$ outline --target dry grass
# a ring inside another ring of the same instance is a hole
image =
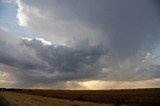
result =
[[[72,101],[60,99],[57,99],[45,97],[33,95],[22,94],[10,92],[5,92],[1,91],[0,93],[0,97],[1,96],[7,100],[5,101],[7,101],[11,104],[13,105],[11,106],[114,106],[112,105],[108,104],[104,104],[92,103],[88,102]]]
[[[35,95],[43,96],[48,97],[56,98],[60,99],[75,100],[83,101],[88,102],[103,103],[112,104],[116,105],[116,106],[125,104],[143,106],[160,106],[160,89],[136,89],[112,90],[29,90],[25,89],[19,90],[14,89],[16,90],[10,90],[12,91],[20,93]]]
[[[10,104],[4,97],[0,96],[0,106],[10,106]]]

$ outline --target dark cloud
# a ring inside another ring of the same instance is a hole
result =
[[[103,80],[134,81],[132,80],[143,80],[160,77],[159,71],[159,61],[155,64],[154,60],[159,54],[154,52],[158,52],[160,39],[159,30],[160,25],[159,16],[159,8],[156,0],[120,0],[77,0],[79,1],[71,0],[22,0],[17,2],[19,7],[18,14],[20,25],[31,28],[32,30],[45,36],[44,37],[57,44],[44,44],[41,40],[34,38],[29,40],[16,38],[13,43],[7,38],[11,38],[3,35],[0,40],[0,59],[0,63],[5,64],[13,68],[18,79],[19,77],[19,82],[25,82],[28,86],[31,84],[55,83],[59,81],[78,80],[94,79]]]
[[[38,32],[48,34],[48,37],[56,40],[60,37],[62,37],[58,39],[72,40],[73,38],[82,39],[89,39],[89,41],[93,43],[98,42],[98,43],[102,41],[105,42],[107,47],[109,46],[111,51],[112,49],[114,53],[118,58],[123,59],[134,55],[142,49],[146,50],[146,48],[152,48],[153,43],[156,44],[160,40],[159,31],[160,24],[159,19],[159,12],[157,8],[156,1],[146,0],[140,0],[142,1],[136,0],[132,1],[124,0],[118,1],[120,0],[101,0],[99,1],[95,0],[89,1],[91,0],[81,0],[77,1],[69,0],[68,1],[62,0],[63,1],[55,0],[54,1],[48,0],[44,1],[42,0],[38,1],[34,1],[24,0],[20,6],[25,7],[25,4],[31,8],[33,7],[37,9],[39,14],[43,17],[35,16],[31,18],[28,12],[22,11],[24,15],[29,19],[26,22],[27,26],[33,29]],[[43,25],[38,25],[43,21]],[[55,18],[49,18],[53,16]],[[83,26],[85,29],[87,30],[83,30]]]
[[[22,40],[23,47],[24,46],[26,46],[35,50],[36,54],[39,58],[47,63],[48,63],[49,67],[46,69],[42,71],[47,73],[46,77],[41,75],[37,76],[32,76],[32,73],[30,77],[29,77],[25,75],[26,78],[33,82],[33,81],[41,83],[55,83],[59,81],[81,80],[89,79],[91,78],[97,77],[101,74],[102,66],[101,64],[100,66],[99,60],[102,56],[108,54],[108,50],[104,49],[103,45],[102,44],[95,46],[90,46],[88,42],[88,40],[84,41],[83,44],[81,43],[78,45],[73,47],[69,47],[60,45],[45,45],[40,41],[36,39],[32,39],[31,41],[26,40]],[[38,69],[36,70],[42,70],[40,69],[42,68]],[[51,76],[49,75],[53,75],[53,77]],[[86,46],[81,46],[84,45]]]
[[[142,57],[138,59],[133,57],[125,61],[117,62],[113,61],[112,55],[102,42],[101,44],[94,46],[90,45],[89,40],[86,40],[82,42],[77,43],[72,46],[68,46],[52,44],[46,44],[40,40],[36,38],[29,39],[25,38],[19,38],[8,33],[1,32],[1,37],[4,38],[0,40],[0,47],[2,48],[0,51],[0,63],[6,65],[5,67],[0,67],[0,69],[8,70],[6,72],[11,74],[12,76],[16,78],[17,83],[16,84],[17,87],[24,87],[39,86],[43,85],[50,86],[51,84],[62,83],[66,81],[71,81],[75,80],[82,81],[95,79],[102,80],[112,80],[125,81],[140,80],[144,80],[154,78],[159,78],[159,65],[153,65],[148,68],[140,62],[146,56],[146,62],[151,54],[146,55],[146,53],[142,52],[142,55],[137,57]],[[10,42],[10,36],[13,40],[13,42]],[[137,71],[134,71],[135,67],[138,67]],[[105,72],[108,68],[109,70]]]
[[[60,7],[58,16],[64,16],[66,17],[62,20],[66,20],[74,18],[79,19],[80,21],[88,23],[90,26],[95,28],[104,31],[104,35],[102,36],[97,35],[97,36],[102,37],[104,41],[109,41],[106,39],[110,39],[111,45],[111,49],[115,50],[116,54],[119,58],[128,57],[133,55],[143,47],[145,48],[149,48],[149,44],[150,45],[159,41],[160,40],[159,31],[160,22],[159,21],[159,14],[154,3],[154,1],[148,0],[140,0],[142,1],[136,0],[132,1],[124,0],[119,1],[117,0],[103,0],[99,1],[95,0],[89,1],[81,0],[83,1],[75,2],[71,1],[63,2],[56,2],[62,7]],[[70,10],[65,10],[65,8],[69,9]],[[65,13],[67,14],[63,14],[63,10]]]
[[[104,55],[108,54],[108,50],[104,49],[103,44],[100,44],[96,46],[91,46],[87,40],[73,47],[71,47],[60,45],[46,45],[40,40],[36,38],[31,39],[31,40],[20,38],[15,38],[17,39],[15,43],[11,43],[6,40],[7,39],[0,40],[0,48],[1,46],[0,55],[0,63],[9,66],[8,70],[13,70],[9,73],[12,73],[17,79],[20,85],[21,84],[31,85],[35,83],[39,84],[46,83],[55,83],[59,81],[64,81],[82,79],[89,79],[97,76],[101,73],[102,67],[99,63],[99,59]],[[5,37],[8,38],[13,35],[6,33]],[[3,34],[0,36],[4,38]]]
[[[36,55],[35,55],[33,50],[26,47],[20,45],[16,43],[11,43],[1,40],[0,41],[0,63],[15,67],[18,67],[24,69],[31,69],[44,68],[46,67],[44,62],[43,62],[39,59],[38,59]],[[7,36],[6,34],[5,36]]]
[[[69,72],[74,72],[78,71],[79,68],[84,65],[94,65],[101,56],[106,54],[107,52],[106,48],[105,50],[102,44],[94,47],[89,45],[88,40],[82,43],[86,45],[84,46],[79,46],[73,47],[75,48],[65,46],[57,45],[44,45],[39,41],[35,39],[33,39],[30,41],[25,40],[24,42],[25,46],[29,47],[35,50],[38,57],[45,61],[46,62],[56,70],[60,71]]]

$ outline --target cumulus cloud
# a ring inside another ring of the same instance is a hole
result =
[[[39,33],[49,35],[45,37],[55,41],[62,44],[66,44],[66,41],[70,41],[75,39],[82,40],[89,39],[90,44],[97,44],[101,42],[104,42],[106,46],[110,48],[110,50],[114,56],[121,60],[129,57],[136,54],[137,52],[150,50],[160,39],[158,27],[160,26],[158,13],[156,5],[156,1],[144,0],[139,1],[139,0],[130,1],[124,0],[120,1],[116,0],[103,0],[99,1],[95,0],[89,1],[82,0],[76,1],[69,0],[69,1],[50,0],[42,1],[44,0],[37,1],[24,0],[22,1],[18,1],[19,10],[18,13],[18,18],[22,26],[28,27]],[[32,9],[32,11],[28,10]]]
[[[85,47],[82,46],[78,47],[73,47],[75,48],[65,46],[57,45],[47,45],[45,46],[40,40],[36,39],[32,39],[31,41],[25,40],[24,41],[24,45],[31,48],[35,50],[38,56],[47,62],[52,66],[56,69],[54,70],[64,71],[68,72],[69,71],[75,71],[79,69],[82,65],[94,65],[101,56],[102,55],[106,54],[107,52],[108,51],[103,48],[103,45],[97,45],[96,47],[90,46],[88,42],[82,42],[85,43]]]
[[[36,38],[32,34],[33,38],[29,38],[25,37],[21,38],[17,35],[13,35],[3,31],[0,31],[0,47],[4,49],[0,49],[0,63],[7,65],[7,70],[14,70],[14,72],[9,72],[14,76],[15,76],[19,86],[25,85],[27,86],[31,86],[35,84],[40,87],[45,83],[48,85],[54,83],[58,85],[58,81],[60,83],[59,87],[66,81],[76,80],[75,81],[101,80],[118,81],[135,81],[148,80],[160,77],[159,67],[160,61],[158,61],[159,53],[159,39],[160,41],[159,30],[160,24],[158,6],[156,5],[156,1],[146,0],[136,0],[132,1],[124,0],[118,1],[120,0],[80,0],[76,1],[70,0],[64,1],[66,0],[17,0],[18,9],[17,12],[17,17],[19,21],[19,25],[31,29],[44,37]],[[75,83],[74,84],[77,88],[80,86]],[[50,40],[50,42],[45,40],[45,38]],[[11,43],[10,39],[14,39]]]
[[[83,42],[83,45],[85,44],[85,46],[77,45],[73,47],[71,47],[60,45],[52,44],[48,41],[43,40],[45,39],[39,38],[19,38],[8,33],[1,31],[1,37],[4,38],[0,40],[1,45],[0,56],[0,63],[9,66],[8,70],[14,70],[10,73],[17,77],[19,83],[20,82],[29,84],[40,83],[52,83],[59,81],[75,80],[80,79],[89,79],[96,76],[101,72],[102,66],[97,64],[100,62],[98,61],[100,57],[107,54],[108,52],[101,44],[96,46],[91,46],[88,42],[88,40]],[[11,43],[6,39],[10,38],[10,36],[17,40],[16,41]]]
[[[37,39],[36,39],[29,40],[23,39],[21,43],[22,45],[27,47],[33,49],[38,57],[39,58],[48,64],[48,67],[45,69],[40,68],[31,71],[32,75],[32,78],[28,79],[33,82],[33,81],[41,83],[45,83],[47,80],[47,83],[53,83],[59,81],[78,80],[84,80],[96,77],[100,75],[101,73],[102,67],[99,63],[99,61],[100,57],[107,54],[108,52],[107,50],[103,48],[103,45],[91,46],[89,44],[86,40],[85,47],[78,45],[73,47],[69,47],[61,45],[44,45],[42,41]],[[22,77],[24,78],[26,75]]]
[[[73,39],[71,38],[84,39],[89,38],[93,42],[99,42],[103,40],[108,44],[108,43],[118,52],[117,55],[122,55],[126,56],[130,54],[131,55],[139,49],[145,43],[150,42],[149,39],[155,40],[159,38],[158,31],[158,26],[160,25],[159,20],[158,12],[155,10],[157,9],[153,2],[149,0],[145,0],[137,1],[139,0],[130,1],[124,0],[120,1],[116,0],[107,0],[95,1],[97,0],[89,1],[82,0],[80,1],[76,1],[68,0],[70,1],[46,0],[47,1],[39,0],[41,1],[36,0],[32,1],[28,0],[24,0],[22,1],[18,1],[19,10],[18,13],[18,18],[22,26],[29,27],[38,32],[44,34],[58,42],[62,42],[65,43],[65,41]]]
[[[97,44],[97,39],[99,43],[100,42],[104,39],[98,36],[101,36],[103,32],[99,29],[89,27],[89,25],[88,24],[77,19],[75,19],[74,14],[74,13],[70,10],[74,8],[68,8],[70,5],[68,4],[72,2],[71,1],[67,2],[68,5],[69,6],[65,5],[66,1],[61,2],[56,0],[52,1],[50,0],[46,1],[40,0],[42,1],[22,1],[20,0],[16,3],[18,3],[18,7],[19,7],[17,16],[19,20],[19,24],[22,26],[30,28],[40,34],[46,35],[45,37],[52,40],[53,41],[60,44],[66,44],[66,41],[70,41],[75,39],[80,40],[90,39],[90,42],[92,42],[92,44]],[[29,10],[32,9],[32,11]],[[41,22],[41,26],[40,24]]]
[[[33,69],[37,67],[45,67],[43,62],[40,62],[42,61],[38,59],[33,50],[30,49],[24,46],[21,46],[20,43],[20,39],[17,37],[9,33],[7,33],[3,31],[1,31],[0,36],[3,39],[0,39],[0,49],[1,47],[0,54],[0,62],[7,65],[12,66],[18,67],[24,69],[22,68],[26,69],[26,68],[30,69],[34,68]],[[10,39],[12,39],[12,42],[10,42]]]
[[[1,37],[4,38],[0,40],[1,45],[0,56],[0,62],[2,65],[0,68],[6,74],[2,77],[3,81],[9,81],[4,78],[7,75],[10,75],[9,78],[14,79],[13,83],[10,85],[14,84],[19,87],[43,87],[48,86],[49,88],[56,87],[55,88],[76,87],[77,90],[83,86],[78,83],[73,84],[69,82],[79,81],[102,80],[102,82],[107,80],[114,81],[124,81],[141,80],[145,80],[155,78],[159,78],[159,65],[151,65],[147,68],[143,67],[136,70],[132,70],[138,66],[138,61],[143,59],[136,60],[138,59],[129,59],[114,66],[107,64],[109,62],[110,64],[110,55],[108,49],[104,47],[103,43],[99,44],[100,45],[94,46],[90,45],[88,40],[74,44],[74,46],[67,46],[54,44],[41,38],[21,38],[7,32],[1,31]],[[7,38],[11,38],[12,36],[13,42],[9,42],[11,41]],[[145,60],[148,55],[147,54],[143,56]],[[139,66],[146,66],[144,64]],[[120,70],[114,70],[118,68]],[[51,87],[52,83],[54,86]],[[65,84],[65,86],[60,85]],[[57,85],[60,86],[55,87]],[[105,61],[108,60],[108,62]]]

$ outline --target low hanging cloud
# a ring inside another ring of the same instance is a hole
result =
[[[21,46],[20,43],[20,38],[17,37],[12,34],[2,31],[0,31],[0,37],[3,39],[0,39],[0,49],[1,47],[0,54],[0,62],[3,64],[10,65],[8,66],[18,67],[23,69],[27,69],[39,67],[39,68],[46,67],[42,64],[45,64],[36,56],[34,51],[24,46]],[[12,42],[10,42],[10,39],[12,39]]]
[[[63,81],[81,79],[88,79],[96,76],[101,72],[102,68],[100,64],[98,65],[100,57],[107,54],[108,50],[104,49],[103,45],[91,46],[90,45],[88,41],[89,40],[84,41],[82,45],[86,45],[85,46],[81,46],[81,44],[77,45],[73,47],[67,47],[67,46],[51,44],[50,42],[46,41],[41,38],[19,38],[7,33],[2,33],[4,31],[1,31],[1,36],[3,38],[5,37],[6,39],[2,39],[0,40],[1,46],[0,55],[0,63],[9,66],[12,71],[11,73],[15,75],[20,81],[20,83],[24,81],[24,82],[33,83],[43,83],[47,80],[48,83],[53,83],[59,81]],[[6,40],[11,37],[10,36],[17,40],[14,41],[16,42],[11,43]],[[2,35],[4,34],[5,36]]]
[[[129,63],[130,59],[123,63],[119,63],[114,66],[108,64],[108,62],[111,63],[110,58],[110,54],[108,49],[104,47],[103,43],[96,46],[91,46],[88,40],[86,40],[73,46],[68,46],[52,44],[52,43],[41,38],[20,38],[9,33],[1,30],[1,34],[0,35],[3,39],[0,40],[1,45],[0,56],[0,62],[1,64],[0,69],[4,72],[9,75],[13,83],[10,85],[14,84],[19,87],[24,87],[45,86],[43,85],[49,86],[58,84],[60,88],[62,87],[60,83],[64,84],[67,81],[82,81],[99,80],[106,81],[104,80],[121,81],[144,80],[154,78],[159,78],[159,65],[150,65],[149,69],[139,67],[136,71],[131,70],[138,66],[145,66],[145,64],[141,65],[133,64],[131,63],[136,63],[136,60],[132,59],[133,62]],[[9,38],[13,38],[13,42],[10,42]],[[119,68],[119,70],[115,69]],[[80,87],[80,85],[77,86]]]
[[[95,0],[90,1],[82,0],[76,1],[68,0],[70,1],[48,0],[35,0],[33,1],[29,0],[17,1],[19,8],[17,16],[19,20],[19,25],[30,28],[38,33],[46,35],[45,37],[50,39],[52,41],[61,44],[68,45],[67,41],[68,42],[74,41],[76,45],[80,41],[88,39],[91,45],[97,45],[102,42],[105,46],[105,48],[109,48],[110,54],[109,63],[106,59],[106,63],[114,65],[114,66],[120,63],[125,63],[125,61],[129,61],[133,62],[134,69],[130,68],[134,71],[136,67],[134,61],[142,61],[148,53],[152,54],[154,50],[159,49],[158,45],[160,45],[158,42],[160,41],[159,30],[160,24],[159,19],[158,6],[156,1],[144,0],[139,1],[139,0],[130,1],[126,0],[103,0],[99,1]],[[27,11],[31,9],[33,11]],[[134,56],[137,59],[133,59]]]
[[[46,45],[46,46],[42,44],[43,43],[35,39],[30,40],[32,41],[24,41],[24,45],[33,49],[36,51],[38,57],[45,61],[51,66],[56,69],[53,70],[55,70],[67,72],[75,72],[84,65],[94,65],[101,56],[106,54],[107,52],[108,51],[104,49],[102,45],[99,45],[95,47],[90,46],[88,42],[85,43],[85,49],[84,47],[80,48],[73,48],[65,46],[53,45]]]

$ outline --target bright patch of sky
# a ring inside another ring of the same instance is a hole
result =
[[[17,16],[17,11],[18,7],[16,3],[15,4],[15,0],[1,0],[0,3],[0,28],[3,30],[13,33],[15,33],[21,36],[28,37],[38,37],[36,36],[40,37],[39,35],[28,28],[24,27],[18,25],[18,20],[16,16]]]

